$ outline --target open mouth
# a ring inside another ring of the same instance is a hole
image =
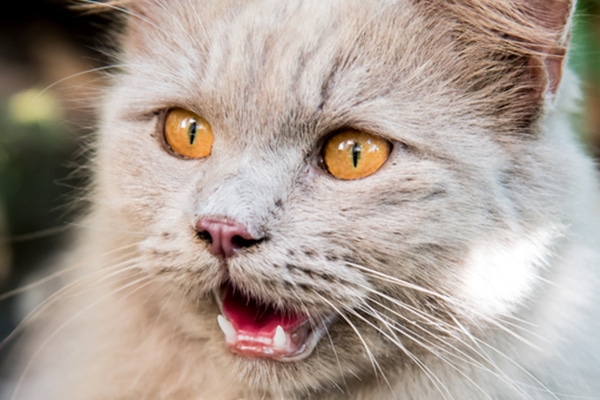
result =
[[[222,314],[218,316],[218,324],[225,335],[226,343],[231,351],[240,355],[253,358],[269,358],[279,361],[288,362],[302,360],[310,355],[326,329],[327,322],[321,323],[319,327],[313,325],[311,317],[307,314],[284,309],[246,294],[231,284],[226,284],[215,294],[221,310]]]

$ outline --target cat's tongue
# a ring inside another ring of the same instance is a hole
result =
[[[224,315],[218,315],[218,323],[225,335],[227,344],[231,350],[239,354],[250,357],[263,357],[281,360],[291,359],[302,352],[306,346],[307,337],[309,332],[308,316],[280,310],[271,305],[262,303],[258,300],[243,294],[229,284],[224,290],[222,296],[222,311]]]

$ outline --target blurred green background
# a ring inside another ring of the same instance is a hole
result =
[[[98,72],[84,72],[105,65],[108,61],[101,50],[102,34],[109,21],[104,17],[83,15],[67,7],[69,0],[23,0],[12,3],[0,13],[0,341],[14,329],[22,313],[14,296],[1,296],[13,289],[36,279],[36,274],[66,239],[65,232],[77,211],[69,205],[76,194],[74,188],[84,186],[85,180],[77,171],[77,166],[83,164],[82,144],[93,130],[95,120],[94,107],[97,101],[104,76]],[[4,368],[10,368],[2,362],[11,343],[0,345],[0,398]]]
[[[10,3],[13,11],[4,10],[0,19],[0,293],[4,293],[33,279],[35,271],[50,257],[64,239],[64,231],[74,219],[75,211],[66,206],[76,194],[74,188],[83,186],[83,178],[76,173],[84,158],[80,150],[85,139],[93,130],[95,120],[94,107],[97,102],[103,79],[101,72],[83,72],[105,65],[107,61],[101,52],[102,32],[107,22],[99,17],[83,16],[65,7],[65,0],[30,0]],[[600,0],[580,0],[577,20],[574,29],[574,42],[571,63],[581,76],[585,95],[585,103],[580,122],[582,138],[595,156],[600,156]],[[14,298],[0,300],[0,339],[16,326],[13,314]]]

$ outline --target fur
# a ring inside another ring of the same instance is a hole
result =
[[[82,220],[76,246],[59,266],[69,271],[65,287],[45,303],[23,345],[12,399],[413,399],[593,399],[600,393],[600,348],[595,337],[598,327],[598,191],[594,166],[577,142],[569,121],[578,99],[577,80],[563,68],[573,4],[569,1],[433,0],[290,0],[208,1],[143,0],[92,4],[91,11],[117,7],[125,13],[125,29],[117,36],[122,49],[117,62],[122,68],[104,98],[93,166],[95,178],[89,193],[92,209]],[[228,350],[216,321],[218,310],[212,295],[226,277],[261,299],[311,315],[315,325],[336,314],[313,354],[305,360],[287,363],[236,356]],[[391,140],[394,152],[380,170],[365,179],[344,182],[329,175],[321,165],[321,147],[328,134],[347,126]],[[160,130],[164,111],[174,107],[186,108],[209,120],[216,135],[212,155],[199,161],[177,158],[166,149]],[[195,233],[195,223],[201,216],[222,216],[242,224],[261,242],[222,262]]]

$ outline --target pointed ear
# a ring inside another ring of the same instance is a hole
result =
[[[554,98],[560,86],[570,37],[570,26],[576,0],[413,0],[434,14],[437,19],[448,21],[461,59],[461,69],[457,74],[460,78],[460,84],[470,92],[477,93],[475,105],[496,120],[494,129],[520,132],[537,132],[537,120],[544,115],[548,101]]]
[[[516,3],[523,3],[519,6],[523,11],[525,19],[545,33],[542,42],[538,43],[531,43],[533,50],[539,53],[538,61],[543,67],[547,81],[546,91],[551,94],[556,93],[561,82],[566,55],[566,50],[570,40],[570,31],[572,16],[574,12],[576,0],[520,0]]]
[[[530,71],[528,79],[532,79],[529,83],[538,88],[539,94],[555,94],[560,84],[565,58],[570,37],[570,24],[576,0],[439,0],[434,3],[443,11],[447,10],[468,27],[475,40],[481,40],[485,45],[496,46],[499,51],[530,59],[529,65]]]

